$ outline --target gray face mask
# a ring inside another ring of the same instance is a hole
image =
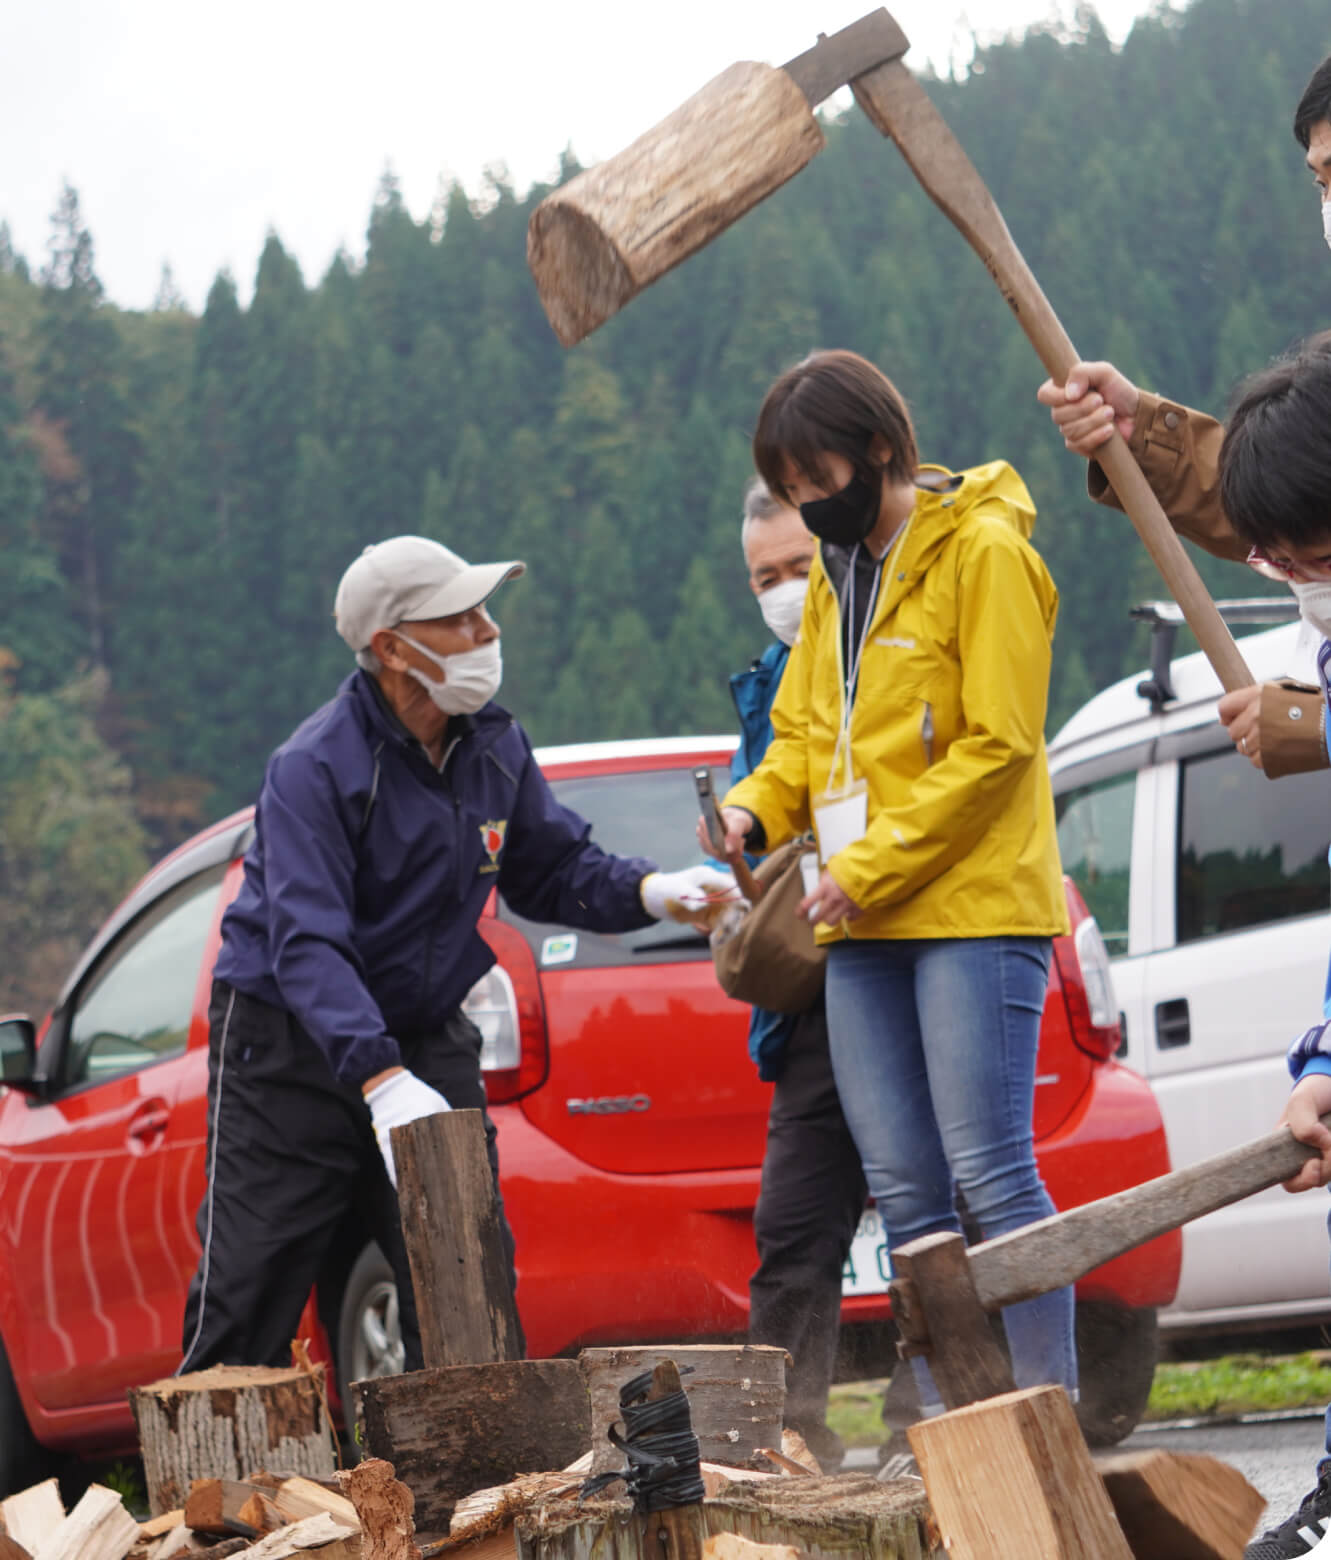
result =
[[[423,687],[434,704],[447,715],[475,713],[497,693],[502,680],[502,658],[498,638],[471,651],[444,656],[437,654],[404,634],[401,638],[444,671],[446,680],[437,683],[415,668],[408,668],[409,675]]]
[[[1323,233],[1328,246],[1331,247],[1331,200],[1324,200],[1321,207]]]

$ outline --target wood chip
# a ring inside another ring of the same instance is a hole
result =
[[[355,1505],[345,1495],[307,1478],[297,1476],[284,1480],[270,1495],[271,1500],[288,1521],[294,1521],[323,1512],[330,1514],[343,1526],[358,1531],[360,1524]]]
[[[809,1560],[807,1553],[791,1545],[758,1543],[737,1534],[727,1532],[709,1536],[703,1544],[703,1560]]]
[[[349,1529],[325,1511],[284,1526],[246,1549],[247,1560],[283,1560],[307,1550],[315,1550],[353,1538],[359,1538],[358,1531]]]
[[[153,1539],[161,1537],[184,1523],[185,1517],[183,1507],[149,1519],[141,1524],[139,1529],[140,1539]]]

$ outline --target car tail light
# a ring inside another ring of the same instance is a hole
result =
[[[1072,885],[1067,884],[1068,906],[1073,925],[1071,936],[1054,939],[1053,948],[1059,971],[1073,1039],[1081,1050],[1098,1059],[1107,1060],[1120,1049],[1121,1029],[1108,952],[1097,923]]]
[[[461,1007],[482,1032],[482,1069],[490,1104],[511,1102],[539,1087],[548,1076],[548,1039],[542,994],[534,960],[528,944],[516,929],[492,917],[483,917],[477,928],[500,961],[471,988]]]

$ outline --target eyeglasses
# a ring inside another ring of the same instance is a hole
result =
[[[1248,566],[1265,578],[1282,583],[1321,581],[1331,581],[1331,556],[1309,562],[1298,562],[1289,559],[1272,557],[1259,547],[1253,546],[1245,559]]]

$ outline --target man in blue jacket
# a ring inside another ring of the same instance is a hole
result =
[[[485,1109],[478,1031],[459,1005],[495,960],[476,924],[492,888],[525,917],[601,931],[631,930],[667,916],[706,919],[712,896],[734,885],[709,867],[660,874],[649,860],[609,856],[591,841],[589,825],[553,798],[517,720],[493,702],[502,674],[499,632],[485,604],[502,582],[525,571],[519,561],[472,566],[436,542],[406,535],[370,547],[346,570],[335,597],[335,622],[360,668],[272,754],[260,794],[242,887],[224,917],[210,1010],[207,1189],[197,1220],[202,1252],[185,1308],[183,1371],[220,1363],[285,1364],[301,1311],[344,1215],[358,1207],[396,1272],[407,1369],[421,1367],[419,1336],[397,1206],[391,1128],[453,1107]],[[495,1129],[486,1115],[487,1146],[499,1198]]]
[[[842,1113],[829,1058],[826,1014],[821,996],[811,1009],[796,1015],[753,1009],[748,1046],[761,1078],[774,1083],[760,1193],[753,1220],[760,1263],[750,1281],[750,1342],[785,1347],[794,1362],[787,1379],[786,1424],[800,1432],[820,1463],[831,1472],[842,1462],[842,1443],[826,1423],[827,1400],[837,1352],[843,1267],[868,1195],[858,1153]],[[756,478],[745,494],[742,543],[750,584],[774,641],[752,667],[732,677],[731,686],[741,726],[740,744],[732,763],[732,782],[744,777],[760,762],[772,738],[770,713],[799,624],[816,545],[797,510],[779,503]]]

